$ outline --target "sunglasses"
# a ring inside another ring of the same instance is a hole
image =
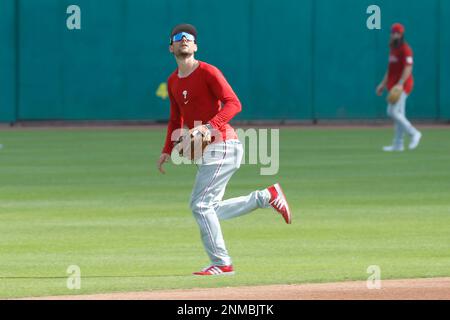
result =
[[[195,36],[194,36],[191,34],[185,32],[181,32],[181,33],[176,34],[171,38],[172,42],[177,42],[182,41],[183,36],[184,37],[189,41],[195,41]]]

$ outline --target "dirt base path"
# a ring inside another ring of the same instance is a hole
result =
[[[59,300],[73,300],[77,299],[86,300],[189,300],[325,300],[365,300],[369,299],[378,300],[392,299],[397,300],[428,300],[432,299],[445,300],[450,300],[450,278],[433,278],[429,279],[393,280],[382,280],[380,289],[368,289],[365,281],[318,284],[290,285],[279,285],[244,287],[235,287],[156,291],[100,294],[47,297],[34,299]]]

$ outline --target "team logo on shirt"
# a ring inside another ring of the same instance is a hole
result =
[[[187,94],[188,94],[187,90],[184,90],[182,93],[184,97],[185,101],[187,98]]]
[[[409,56],[406,58],[406,62],[409,64],[413,64],[413,57],[411,56]]]
[[[184,104],[186,104],[190,101],[185,99],[187,99],[188,92],[186,91],[188,90],[185,90],[182,92],[185,102],[184,100]]]

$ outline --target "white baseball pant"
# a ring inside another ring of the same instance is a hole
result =
[[[239,169],[243,155],[243,146],[239,140],[228,140],[223,142],[213,143],[206,148],[203,158],[198,165],[198,170],[191,198],[190,206],[194,216],[199,226],[202,240],[205,249],[212,263],[220,266],[231,265],[232,261],[227,251],[223,237],[219,220],[223,220],[230,219],[247,214],[258,208],[264,208],[269,206],[270,194],[267,190],[255,191],[246,196],[234,198],[222,201],[226,186],[232,175]]]
[[[410,137],[418,133],[418,130],[412,126],[412,125],[408,120],[405,115],[406,99],[407,101],[408,96],[404,91],[399,100],[396,104],[388,104],[387,112],[388,116],[394,120],[394,126],[395,131],[393,143],[393,146],[397,148],[402,148],[404,143],[404,134],[407,133]]]

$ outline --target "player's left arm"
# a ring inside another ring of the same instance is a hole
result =
[[[413,69],[413,65],[406,65],[404,69],[401,77],[398,83],[399,85],[403,86],[407,79],[411,76]]]
[[[411,75],[413,71],[413,53],[412,51],[408,46],[405,50],[404,56],[405,62],[405,67],[402,73],[402,75],[398,83],[398,85],[403,87],[404,84]]]
[[[223,104],[221,109],[208,123],[215,129],[219,130],[225,125],[237,114],[241,111],[242,107],[240,102],[237,96],[229,84],[220,70],[216,68],[212,68],[209,70],[207,70],[207,74],[206,78],[208,86],[218,100],[220,100]]]

